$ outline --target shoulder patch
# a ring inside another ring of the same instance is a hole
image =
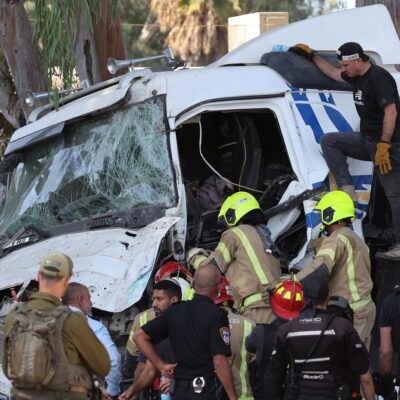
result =
[[[227,327],[223,327],[219,329],[221,337],[227,346],[231,345],[230,344],[230,329]]]

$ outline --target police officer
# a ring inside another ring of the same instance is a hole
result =
[[[69,307],[61,306],[61,299],[72,275],[73,265],[72,259],[65,254],[54,252],[44,257],[41,261],[37,278],[39,285],[39,291],[33,294],[27,304],[21,304],[7,316],[4,328],[4,345],[2,366],[5,374],[12,382],[12,393],[18,399],[47,400],[78,400],[87,399],[92,386],[92,374],[102,377],[106,376],[110,369],[110,361],[107,351],[97,338],[87,323],[86,317],[82,314],[72,312]],[[54,355],[46,352],[53,347],[44,340],[54,344]],[[51,365],[55,360],[54,374],[51,378]],[[30,327],[27,331],[23,329],[29,319]],[[56,328],[50,328],[54,320]],[[41,374],[43,379],[38,380]],[[44,365],[47,359],[48,364]],[[22,320],[25,324],[21,325]]]
[[[397,399],[397,395],[395,391],[394,378],[392,371],[394,359],[394,353],[400,354],[400,286],[396,286],[392,293],[387,296],[382,305],[379,315],[380,349],[379,347],[379,372],[375,376],[375,381],[377,394],[381,395],[386,400]]]
[[[245,344],[247,350],[256,355],[255,365],[252,361],[251,368],[251,380],[254,397],[255,400],[264,400],[268,392],[265,379],[276,333],[279,327],[287,321],[297,317],[304,304],[301,284],[291,280],[285,280],[275,288],[270,297],[271,308],[277,317],[272,323],[266,324],[257,324],[251,333],[247,338]]]
[[[196,292],[192,301],[181,303],[174,305],[157,318],[142,327],[135,335],[135,340],[140,349],[157,368],[163,376],[170,377],[174,376],[175,384],[172,395],[172,400],[185,400],[196,399],[215,400],[215,373],[222,384],[230,400],[237,400],[233,382],[232,374],[227,357],[231,355],[230,346],[230,331],[226,312],[213,304],[219,292],[220,280],[220,273],[214,265],[208,263],[197,270],[194,279],[194,287]],[[153,343],[157,343],[169,336],[177,364],[167,364],[156,353]]]
[[[236,309],[241,314],[257,323],[270,322],[276,318],[269,307],[267,289],[269,284],[279,279],[280,275],[280,262],[274,254],[275,247],[266,229],[264,216],[255,197],[246,192],[237,192],[226,199],[221,208],[218,216],[219,220],[229,228],[222,234],[219,244],[209,258],[202,249],[191,249],[188,253],[188,260],[195,269],[204,264],[210,262],[215,264],[230,282]]]
[[[327,236],[323,238],[316,250],[316,254],[312,262],[296,275],[296,279],[304,285],[310,277],[317,276],[321,277],[328,283],[330,295],[343,296],[354,310],[354,327],[369,350],[371,339],[371,332],[375,319],[376,309],[371,297],[371,293],[373,285],[371,277],[371,268],[368,248],[365,243],[351,228],[351,223],[355,216],[354,203],[348,194],[342,191],[332,191],[321,198],[314,210],[320,211],[321,229]]]
[[[229,364],[231,365],[235,389],[239,400],[253,400],[252,390],[250,385],[248,365],[254,357],[250,353],[246,351],[245,344],[246,339],[253,329],[255,325],[253,321],[246,318],[233,312],[233,300],[229,283],[226,278],[221,277],[221,282],[219,294],[215,301],[215,303],[227,311],[231,334],[231,350],[232,354],[229,358]],[[224,400],[224,395],[220,397]]]
[[[277,399],[282,397],[282,387],[286,374],[286,367],[289,366],[286,382],[286,395],[288,399],[310,400],[321,400],[350,399],[350,389],[349,378],[351,370],[359,374],[364,394],[366,400],[373,400],[375,395],[372,378],[369,368],[368,352],[350,322],[346,319],[329,314],[326,309],[329,300],[328,287],[322,279],[315,277],[308,279],[304,287],[304,294],[306,305],[298,317],[280,327],[277,333],[271,360],[267,374],[267,384],[269,388],[268,398]]]

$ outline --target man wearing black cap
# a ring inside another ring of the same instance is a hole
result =
[[[325,400],[350,399],[350,385],[349,378],[351,370],[359,374],[364,394],[365,400],[373,400],[375,395],[372,378],[369,368],[368,353],[364,345],[350,322],[346,319],[329,314],[326,309],[329,300],[327,284],[319,278],[313,277],[306,282],[303,291],[306,303],[305,307],[298,317],[284,324],[277,332],[273,351],[267,374],[268,399],[282,399],[282,388],[286,375],[286,398],[294,400]],[[285,372],[288,364],[289,371]]]
[[[346,158],[350,157],[361,160],[374,162],[376,171],[390,204],[394,231],[394,246],[385,253],[378,253],[377,257],[390,260],[400,260],[400,121],[398,117],[400,105],[396,82],[389,72],[382,67],[372,64],[360,45],[354,42],[348,42],[339,47],[337,55],[341,68],[338,68],[318,55],[308,45],[300,44],[293,46],[289,50],[310,60],[326,75],[335,80],[349,83],[353,88],[353,96],[355,105],[360,118],[360,132],[328,133],[322,137],[320,142],[322,151],[328,166],[335,178],[339,188],[347,193],[356,201],[356,193],[346,163]]]

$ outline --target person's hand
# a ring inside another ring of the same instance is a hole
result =
[[[100,387],[99,389],[101,394],[101,400],[112,400],[112,397],[109,395],[104,387]]]
[[[197,255],[203,255],[208,258],[209,254],[205,249],[199,248],[193,247],[195,248],[191,248],[187,253],[186,258],[187,262],[189,262],[190,264],[191,259]]]
[[[118,396],[118,400],[127,400],[132,398],[133,396],[133,385],[131,385],[128,389],[121,393],[119,397]]]
[[[312,62],[313,59],[316,54],[316,51],[312,49],[312,48],[305,44],[299,43],[289,48],[288,52],[289,51],[302,57],[307,59]]]
[[[382,175],[389,173],[392,169],[389,150],[391,148],[391,144],[386,142],[378,142],[376,147],[375,160],[375,165],[379,167],[379,170]]]
[[[162,393],[168,393],[169,391],[172,380],[173,379],[167,378],[163,378],[160,383],[159,385],[159,389],[160,389]]]
[[[160,369],[161,375],[162,375],[166,378],[172,378],[174,374],[175,367],[177,366],[176,362],[175,364],[163,364],[162,368]]]

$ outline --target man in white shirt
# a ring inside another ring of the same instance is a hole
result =
[[[75,312],[81,312],[87,316],[88,324],[100,341],[108,351],[111,362],[111,368],[109,373],[105,378],[107,386],[107,393],[110,398],[117,398],[120,392],[121,370],[121,356],[107,329],[104,324],[96,320],[91,317],[92,305],[89,289],[85,285],[75,282],[70,282],[62,299],[63,304],[70,306],[71,310]]]

